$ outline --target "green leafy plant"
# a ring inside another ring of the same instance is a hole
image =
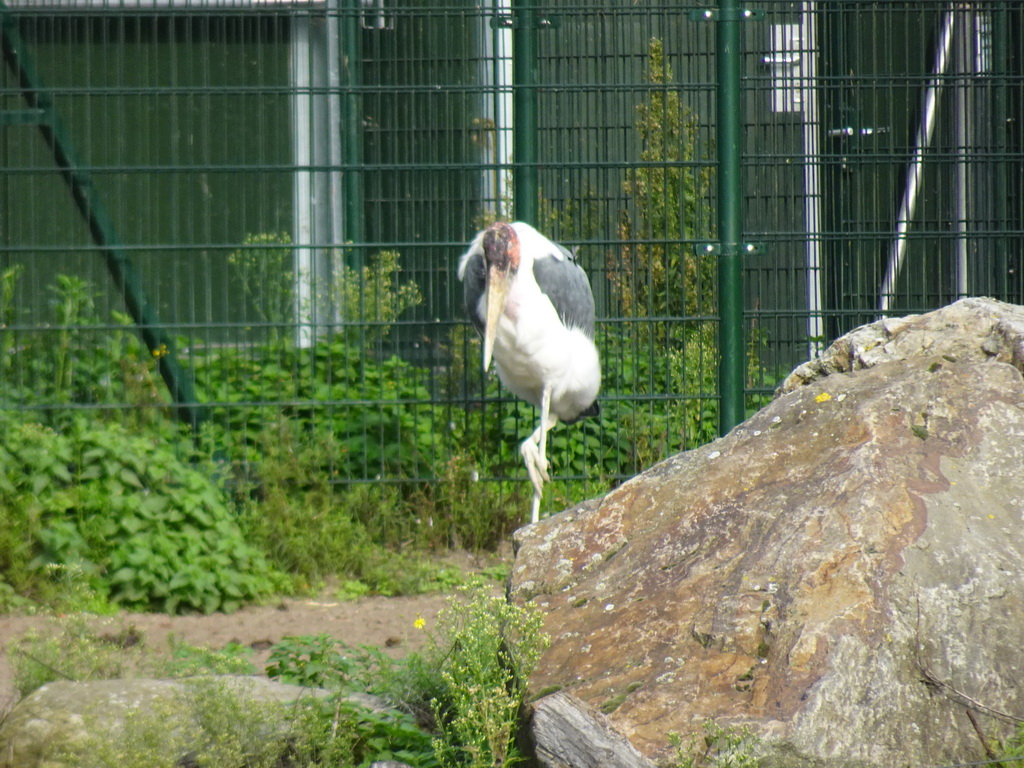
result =
[[[258,318],[268,326],[267,336],[271,347],[276,347],[283,337],[281,327],[294,321],[295,274],[294,265],[294,254],[289,233],[283,232],[250,234],[245,237],[241,247],[228,255],[228,262]]]
[[[16,295],[17,282],[22,270],[19,264],[0,273],[0,372],[4,377],[4,386],[0,392],[0,406],[37,410],[36,419],[48,425],[61,428],[76,417],[76,405],[99,404],[120,406],[105,412],[105,419],[167,431],[159,422],[168,397],[155,382],[154,375],[159,361],[145,349],[129,316],[114,309],[109,323],[101,321],[96,302],[102,294],[89,281],[74,275],[58,274],[48,289],[53,323],[35,328],[9,328],[21,314]]]
[[[88,282],[75,276],[61,274],[56,276],[56,283],[50,289],[54,296],[54,309],[57,335],[54,350],[56,393],[59,399],[70,400],[74,376],[74,367],[72,357],[80,346],[81,329],[95,319],[94,291]]]
[[[441,613],[433,630],[420,618],[414,626],[428,634],[426,648],[397,663],[375,648],[354,649],[325,635],[285,638],[271,652],[268,674],[285,682],[326,688],[340,692],[355,691],[375,693],[412,716],[398,717],[390,712],[377,719],[364,712],[356,719],[354,742],[363,758],[383,759],[388,750],[397,759],[419,766],[465,766],[480,768],[513,764],[521,759],[514,742],[519,722],[518,717],[527,679],[548,641],[540,630],[542,618],[533,606],[512,605],[487,589],[462,588]],[[414,716],[437,733],[424,743],[424,729],[415,725]],[[424,754],[424,744],[430,744],[429,756]]]
[[[243,499],[245,527],[250,537],[281,570],[296,575],[306,586],[333,576],[361,584],[360,591],[387,595],[416,593],[432,590],[440,568],[423,557],[420,550],[428,544],[427,527],[396,486],[363,484],[349,487],[332,484],[331,462],[336,450],[332,437],[321,429],[306,432],[296,420],[281,419],[266,427],[257,442],[260,459],[254,483],[238,488]]]
[[[38,425],[5,419],[0,442],[0,510],[15,521],[20,548],[10,564],[10,574],[26,587],[50,563],[80,568],[96,591],[123,605],[174,612],[180,610],[229,611],[272,591],[276,582],[261,553],[247,543],[220,491],[205,474],[185,465],[170,446],[131,434],[117,425],[95,426],[78,419],[60,434]]]
[[[625,316],[633,319],[617,333],[609,333],[604,348],[605,392],[664,398],[645,407],[632,407],[623,414],[633,435],[631,462],[639,470],[672,453],[704,444],[717,436],[717,371],[719,358],[715,324],[709,317],[716,312],[716,258],[694,248],[698,238],[712,235],[709,201],[711,183],[710,164],[702,161],[697,117],[683,101],[660,39],[649,41],[644,99],[636,106],[635,130],[641,144],[640,163],[622,183],[631,204],[622,211],[619,229],[621,243],[616,260],[609,262],[613,294]]]
[[[757,768],[759,763],[755,756],[756,740],[749,728],[724,727],[709,719],[704,723],[702,734],[692,734],[685,739],[677,733],[669,733],[669,740],[674,752],[674,761],[671,768]]]
[[[526,499],[518,504],[518,497],[502,499],[503,489],[498,483],[480,482],[481,468],[486,463],[475,459],[466,451],[455,448],[441,469],[438,482],[420,491],[417,507],[420,511],[420,519],[428,515],[431,528],[443,533],[446,541],[456,542],[462,547],[472,550],[493,549],[508,537],[520,522]]]
[[[85,614],[75,613],[58,617],[47,627],[32,630],[9,643],[6,649],[12,669],[15,687],[23,697],[47,683],[62,679],[80,681],[122,677],[141,662],[141,647],[121,644],[103,636]]]
[[[519,714],[527,681],[549,640],[541,631],[542,618],[539,611],[528,605],[517,605],[483,591],[461,592],[441,613],[425,652],[411,661],[412,670],[419,675],[419,688],[428,696],[439,734],[434,743],[440,766],[465,766],[479,768],[514,764],[522,759],[515,743]]]
[[[624,212],[620,225],[621,261],[613,275],[613,284],[625,315],[635,317],[692,317],[714,310],[715,258],[698,254],[691,244],[697,236],[710,230],[706,202],[710,187],[710,166],[699,163],[697,118],[683,103],[660,39],[654,38],[649,42],[646,80],[650,85],[645,100],[638,105],[635,128],[642,142],[640,158],[644,163],[632,171],[622,187],[633,203],[632,212]],[[658,324],[643,324],[641,328],[651,328],[657,338]]]
[[[986,749],[994,759],[991,765],[995,768],[1017,768],[1024,763],[1024,722],[1020,722],[1016,727],[1011,736],[998,744],[997,748],[991,750],[986,744]]]
[[[157,670],[158,676],[175,678],[208,675],[256,675],[259,671],[252,660],[253,649],[231,641],[219,650],[190,644],[172,635],[168,639],[171,654],[167,660],[159,664]]]
[[[356,270],[344,263],[338,271],[333,288],[341,306],[341,313],[348,329],[363,329],[371,347],[382,341],[388,336],[393,325],[405,311],[422,303],[422,294],[415,282],[398,280],[400,255],[397,251],[385,250],[373,255],[367,264]]]
[[[347,698],[348,694],[395,690],[396,663],[378,649],[369,647],[354,648],[327,635],[285,637],[272,648],[266,671],[269,676],[286,683],[330,690],[336,695],[308,709],[303,717],[304,753],[315,757],[316,765],[367,765],[375,761],[395,760],[420,768],[433,768],[437,765],[431,735],[420,726],[411,714],[397,710],[373,710]]]
[[[23,271],[23,265],[16,264],[0,271],[0,373],[5,373],[13,366],[12,353],[16,344],[14,332],[9,328],[16,323],[17,309],[14,300],[17,282]]]
[[[269,657],[265,673],[270,677],[290,684],[335,690],[342,690],[348,684],[357,662],[345,654],[343,644],[324,634],[313,636],[286,637],[274,645]]]
[[[431,736],[419,726],[411,715],[395,710],[380,710],[362,706],[340,694],[320,701],[305,701],[296,720],[295,736],[290,740],[290,765],[315,766],[330,766],[334,768],[366,768],[377,762],[395,761],[417,768],[437,768],[438,762],[434,755]]]

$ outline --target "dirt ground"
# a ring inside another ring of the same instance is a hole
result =
[[[403,597],[366,597],[353,601],[333,600],[329,589],[316,598],[288,598],[269,605],[248,607],[231,614],[169,616],[162,614],[125,613],[96,619],[97,631],[106,634],[133,627],[140,633],[147,648],[160,652],[168,650],[170,635],[191,645],[217,650],[234,643],[254,648],[253,663],[261,670],[269,654],[269,647],[286,636],[326,634],[352,645],[370,645],[382,648],[392,656],[401,657],[421,646],[425,633],[416,627],[417,618],[422,618],[429,629],[440,610],[447,604],[448,596],[443,594]],[[8,709],[18,698],[7,654],[8,644],[35,627],[41,630],[53,623],[53,618],[45,616],[0,616],[0,712]],[[454,557],[465,570],[471,572],[498,562],[494,557],[483,558],[465,554]],[[495,591],[500,592],[503,586],[495,584]]]

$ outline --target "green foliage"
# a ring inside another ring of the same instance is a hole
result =
[[[207,675],[257,675],[258,670],[252,661],[252,649],[234,642],[229,643],[217,650],[193,645],[171,636],[168,641],[170,645],[170,657],[160,665],[158,672],[159,676],[177,678]]]
[[[45,684],[57,680],[67,679],[79,681],[116,678],[126,676],[129,670],[140,663],[141,647],[127,646],[103,637],[93,627],[84,614],[69,614],[58,619],[49,631],[33,630],[9,643],[6,649],[12,669],[15,687],[23,697]]]
[[[224,447],[234,458],[252,463],[261,460],[263,446],[259,444],[268,420],[268,412],[282,415],[304,432],[316,434],[324,452],[330,450],[330,464],[320,467],[335,481],[432,476],[437,455],[441,455],[452,439],[438,427],[444,423],[441,407],[433,405],[426,372],[396,357],[378,360],[362,345],[350,341],[342,334],[318,341],[312,348],[299,348],[289,345],[268,354],[263,348],[226,348],[194,354],[191,361],[197,372],[197,392],[200,400],[227,404],[214,409],[207,439]]]
[[[480,768],[513,764],[522,760],[514,745],[526,682],[548,641],[540,630],[542,619],[535,607],[513,605],[487,591],[462,589],[441,613],[432,632],[420,620],[415,625],[429,634],[425,651],[412,654],[403,662],[395,662],[375,649],[354,649],[324,635],[286,638],[273,649],[266,673],[285,682],[326,688],[337,691],[370,691],[396,703],[399,707],[424,718],[432,716],[436,736],[431,740],[413,719],[388,713],[374,717],[364,711],[357,720],[348,719],[347,747],[355,746],[355,759],[398,759],[415,766],[462,766]]]
[[[340,301],[342,313],[350,339],[360,337],[359,333],[353,333],[351,329],[361,329],[372,348],[388,336],[393,324],[405,311],[422,303],[422,295],[416,283],[410,281],[402,282],[398,280],[400,254],[396,251],[381,251],[373,256],[368,263],[357,270],[344,263],[337,271],[334,290]]]
[[[311,708],[303,715],[301,751],[317,765],[367,765],[374,761],[397,760],[419,768],[433,768],[438,765],[434,753],[431,735],[420,727],[413,716],[398,710],[372,711],[345,698],[346,694],[371,692],[380,693],[395,689],[396,663],[378,649],[367,647],[356,649],[326,635],[285,637],[272,650],[266,671],[269,676],[286,683],[333,691],[337,695],[322,702],[319,709]]]
[[[284,705],[275,701],[262,701],[213,679],[199,679],[186,682],[184,692],[176,698],[154,701],[149,706],[127,712],[123,723],[111,735],[107,712],[89,712],[85,718],[85,738],[64,750],[53,750],[46,756],[59,764],[72,764],[84,768],[169,768],[186,764],[217,766],[221,768],[275,768],[293,750],[288,729],[273,724],[290,723],[290,714]]]
[[[307,702],[298,719],[297,737],[292,740],[291,752],[294,765],[311,766],[329,766],[333,768],[366,768],[376,761],[397,761],[415,768],[437,768],[438,764],[433,752],[431,735],[419,727],[411,715],[395,710],[377,711],[347,700],[340,695],[320,702]]]
[[[217,681],[192,676],[209,674],[250,674],[248,651],[236,646],[215,652],[172,641],[171,659],[154,658],[133,628],[101,634],[81,613],[61,619],[52,633],[31,632],[8,647],[19,689],[25,694],[54,679],[92,680],[140,675],[187,676],[192,681],[181,698],[131,715],[113,739],[98,727],[96,741],[75,745],[75,764],[99,768],[171,765],[188,753],[200,764],[234,767],[290,765],[362,768],[377,760],[398,760],[416,768],[511,765],[522,760],[514,745],[525,684],[548,640],[540,633],[541,617],[535,607],[511,605],[488,590],[475,589],[450,600],[431,633],[420,620],[415,625],[429,635],[426,651],[396,662],[376,648],[353,648],[324,635],[285,638],[272,649],[266,674],[284,682],[332,691],[332,697],[304,700],[290,710],[257,702]],[[368,709],[347,697],[368,692],[395,703],[393,710]],[[416,714],[432,716],[434,734],[416,718]],[[104,717],[107,713],[87,713],[85,718]]]
[[[723,727],[712,720],[704,722],[702,734],[692,734],[686,740],[677,733],[669,733],[669,740],[674,752],[674,761],[671,768],[757,768],[759,763],[753,753],[756,746],[756,739],[748,728]]]
[[[995,756],[997,760],[992,763],[993,768],[1016,768],[1024,763],[1024,722],[1019,722],[1014,733],[1007,739],[999,744]]]
[[[17,322],[17,311],[14,301],[16,286],[18,280],[23,270],[23,266],[18,263],[0,272],[0,373],[5,375],[12,365],[12,354],[16,343],[13,332],[8,329]]]
[[[68,679],[78,681],[139,677],[180,678],[207,675],[252,675],[258,672],[251,660],[252,649],[232,643],[219,650],[194,646],[172,636],[169,640],[169,654],[147,647],[144,635],[133,626],[119,626],[112,618],[99,619],[89,614],[76,612],[56,615],[47,623],[11,641],[6,648],[14,675],[15,686],[23,697],[42,685],[57,680]]]
[[[451,583],[444,568],[423,556],[423,550],[431,546],[447,547],[447,540],[439,541],[430,520],[431,495],[427,490],[417,495],[415,502],[404,497],[397,486],[384,484],[343,486],[332,485],[330,463],[335,453],[333,440],[322,430],[304,431],[296,421],[281,419],[267,426],[256,442],[261,460],[254,485],[242,484],[238,489],[245,512],[243,517],[250,540],[261,548],[275,566],[298,577],[303,586],[321,582],[329,577],[338,577],[349,584],[349,592],[391,595],[435,591]]]
[[[495,482],[480,482],[481,466],[485,466],[485,460],[474,460],[467,451],[457,450],[451,453],[447,461],[441,468],[437,482],[423,489],[415,501],[422,520],[425,515],[430,522],[430,529],[453,543],[470,550],[493,550],[510,535],[521,522],[526,500],[518,496],[502,499],[503,487]]]
[[[357,663],[343,652],[344,646],[326,634],[313,636],[286,637],[276,644],[271,651],[265,672],[268,676],[285,683],[314,688],[323,688],[331,690],[340,690],[348,684]]]
[[[248,234],[244,239],[243,246],[228,255],[228,262],[256,314],[262,322],[268,324],[268,337],[270,346],[275,347],[282,339],[282,326],[293,323],[295,288],[294,256],[289,233]]]
[[[660,39],[649,42],[646,79],[650,86],[637,107],[634,127],[641,142],[640,164],[622,184],[631,204],[622,214],[619,229],[621,244],[618,260],[610,264],[612,290],[624,316],[635,319],[609,335],[603,348],[606,395],[622,395],[625,400],[650,397],[648,403],[619,408],[619,422],[626,425],[631,470],[637,471],[673,453],[701,445],[717,437],[718,404],[716,323],[707,318],[716,312],[716,258],[694,249],[696,239],[712,235],[709,200],[711,180],[710,164],[702,162],[697,116],[684,104]]]
[[[61,434],[36,424],[23,424],[4,418],[0,446],[0,514],[10,526],[15,545],[5,565],[5,578],[21,588],[30,588],[41,579],[44,565],[58,564],[82,569],[94,590],[125,606],[165,610],[229,611],[272,590],[274,583],[263,555],[247,543],[221,493],[208,476],[182,463],[173,448],[151,438],[137,436],[116,425],[96,426],[77,419]]]
[[[625,316],[683,318],[711,312],[714,307],[713,291],[716,261],[712,256],[697,253],[691,244],[695,237],[710,230],[705,202],[709,196],[710,174],[707,166],[698,164],[697,118],[683,103],[660,39],[650,40],[646,80],[651,86],[644,101],[637,106],[636,130],[642,142],[640,158],[644,163],[633,170],[622,187],[633,203],[632,212],[624,212],[620,225],[622,263],[612,279]],[[651,328],[657,338],[658,325],[645,325],[641,328]]]
[[[511,604],[502,597],[479,591],[454,597],[441,613],[424,654],[409,661],[414,675],[418,675],[419,689],[428,695],[439,733],[434,748],[443,767],[489,768],[496,765],[511,765],[523,760],[515,745],[519,714],[528,676],[532,673],[549,639],[541,633],[542,617],[536,607]]]
[[[55,372],[57,392],[66,398],[72,390],[74,368],[72,364],[72,354],[81,347],[81,328],[89,323],[90,318],[95,317],[94,293],[88,282],[77,277],[68,275],[56,275],[56,285],[49,287],[55,297],[54,306],[57,331],[54,352]]]
[[[52,326],[29,331],[8,329],[18,318],[16,287],[22,268],[16,265],[0,273],[0,371],[4,385],[0,390],[0,406],[23,407],[81,404],[118,405],[109,415],[129,424],[154,426],[156,415],[165,407],[167,396],[154,382],[158,359],[149,353],[131,328],[133,320],[123,313],[112,311],[110,321],[112,328],[96,329],[104,324],[97,311],[95,301],[99,294],[91,283],[76,276],[58,274],[49,289],[51,296]],[[50,408],[39,412],[38,419],[51,426],[62,426],[73,417],[73,409]]]

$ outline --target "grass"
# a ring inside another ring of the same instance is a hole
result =
[[[539,631],[541,619],[536,607],[510,605],[487,589],[464,588],[451,598],[433,626],[416,622],[429,639],[424,650],[397,662],[375,648],[354,648],[326,635],[287,637],[273,648],[265,674],[282,682],[324,688],[330,695],[324,699],[309,698],[289,707],[258,700],[214,677],[254,672],[250,651],[232,644],[217,652],[174,641],[168,653],[154,652],[137,631],[112,634],[81,613],[58,618],[51,632],[31,631],[7,648],[23,695],[54,679],[91,680],[130,677],[173,677],[186,680],[179,694],[129,714],[122,722],[111,719],[108,712],[84,712],[86,738],[70,744],[50,743],[46,758],[88,768],[148,768],[188,763],[228,768],[290,766],[353,768],[378,760],[399,760],[417,768],[453,767],[480,768],[519,761],[515,743],[525,682],[547,641]],[[352,692],[374,692],[386,706],[369,708],[348,698]]]

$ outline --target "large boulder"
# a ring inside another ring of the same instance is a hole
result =
[[[647,757],[657,760],[668,755],[668,733],[698,733],[704,720],[754,730],[763,766],[897,768],[983,759],[986,744],[1008,733],[1014,718],[1024,717],[1020,641],[1024,633],[1024,386],[1024,309],[989,300],[966,300],[934,313],[872,324],[840,340],[821,358],[793,372],[773,402],[721,440],[665,461],[606,495],[519,531],[511,588],[514,598],[540,604],[552,642],[530,682],[535,693],[558,687],[607,714],[611,724]]]
[[[138,714],[164,718],[166,734],[182,727],[188,715],[188,698],[200,687],[216,686],[215,693],[219,692],[252,702],[267,704],[290,704],[301,698],[326,696],[325,691],[278,683],[262,677],[220,676],[212,678],[176,680],[158,679],[120,679],[85,682],[59,681],[44,685],[19,702],[0,724],[0,768],[70,768],[81,763],[75,756],[97,741],[111,743],[122,738],[121,733],[128,719]],[[187,746],[178,754],[166,756],[182,765],[188,765],[189,750]],[[269,724],[272,729],[283,726],[285,709],[278,712],[269,705],[267,712],[281,715],[281,722]],[[174,744],[181,740],[169,738],[168,743]],[[375,702],[358,702],[370,706]]]

